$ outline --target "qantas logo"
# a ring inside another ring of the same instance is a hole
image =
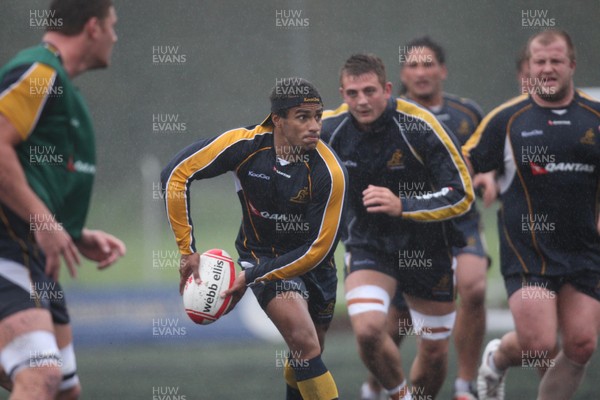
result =
[[[595,169],[595,165],[579,163],[549,163],[544,167],[540,166],[533,162],[530,162],[530,167],[533,175],[542,175],[555,172],[575,172],[594,173]]]
[[[302,217],[301,216],[292,214],[284,214],[270,213],[266,211],[260,211],[253,206],[253,204],[249,203],[251,213],[259,217],[270,220],[279,221],[290,222],[290,221],[294,222]]]
[[[279,171],[274,165],[273,169],[276,173],[283,176],[288,179],[292,178],[290,177],[292,176],[281,171]]]
[[[551,126],[565,125],[569,126],[571,125],[571,121],[569,120],[548,120],[548,125]]]

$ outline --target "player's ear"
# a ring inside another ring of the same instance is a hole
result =
[[[442,80],[446,80],[448,72],[447,73],[447,68],[445,64],[442,64],[441,69],[441,76]]]
[[[280,121],[281,121],[281,117],[280,116],[276,114],[272,114],[271,119],[275,127],[279,127]]]
[[[101,30],[100,21],[97,17],[92,17],[85,23],[83,31],[90,37],[94,39],[97,37]]]
[[[387,98],[389,98],[391,96],[392,90],[392,83],[387,81],[384,87],[384,93],[386,97]]]

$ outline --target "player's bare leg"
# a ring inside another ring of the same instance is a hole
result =
[[[325,326],[320,326],[320,336],[308,310],[308,304],[301,294],[297,292],[297,296],[287,296],[283,298],[275,298],[269,302],[266,308],[266,313],[281,333],[290,351],[292,365],[300,366],[310,374],[314,370],[315,374],[309,378],[303,379],[299,376],[297,368],[293,368],[295,373],[293,377],[303,398],[319,400],[328,400],[337,399],[338,393],[334,380],[330,373],[324,366],[320,358],[322,351],[321,344],[324,340]]]
[[[418,341],[417,354],[411,368],[411,384],[414,393],[435,398],[439,391],[446,377],[449,343],[449,339],[455,317],[455,302],[442,302],[422,299],[404,294],[411,311],[413,327],[421,328],[421,334]],[[433,317],[442,317],[451,323],[432,326],[427,319]],[[415,317],[415,311],[425,317]]]
[[[485,303],[487,259],[473,254],[463,253],[456,256],[457,262],[456,277],[459,300],[453,337],[458,359],[458,379],[467,384],[473,381],[477,376],[477,371],[486,328],[486,316]]]
[[[345,282],[346,300],[353,330],[357,340],[359,353],[364,364],[386,390],[390,391],[400,400],[406,391],[405,380],[401,367],[400,356],[398,348],[388,333],[387,328],[387,313],[391,296],[395,293],[397,283],[395,279],[390,276],[380,272],[371,270],[359,270],[351,273],[347,276]]]
[[[511,366],[522,365],[523,360],[530,358],[550,357],[554,355],[557,342],[557,334],[558,326],[556,293],[541,287],[528,287],[517,290],[509,299],[509,305],[515,324],[518,347],[512,342],[505,340],[514,340],[512,335],[503,337],[500,347],[494,354],[494,364],[500,370],[504,370]]]
[[[504,379],[507,369],[512,366],[520,366],[526,363],[536,365],[540,362],[547,362],[555,356],[556,352],[558,322],[556,293],[539,286],[526,286],[513,293],[509,299],[509,305],[515,324],[515,332],[509,332],[500,340],[490,342],[484,352],[478,378],[478,390],[480,399],[495,398],[504,399]]]
[[[562,349],[554,360],[553,364],[548,369],[540,384],[538,395],[538,400],[564,399],[571,398],[579,386],[584,376],[586,367],[597,346],[597,339],[600,326],[600,301],[576,290],[573,286],[566,284],[561,289],[558,295],[558,315],[562,341]]]
[[[60,366],[52,364],[57,360],[37,358],[46,355],[44,350],[37,354],[31,354],[38,351],[25,349],[28,357],[35,357],[34,364],[29,359],[26,367],[18,371],[14,376],[11,399],[28,400],[52,400],[57,392],[61,378]],[[44,335],[52,335],[53,331],[50,313],[43,309],[27,309],[11,315],[0,321],[0,348],[4,357],[9,357],[5,351],[11,351],[16,357],[25,355],[10,349],[15,340],[38,332]]]
[[[392,304],[389,309],[387,321],[387,327],[388,333],[396,345],[399,347],[405,335],[400,335],[400,326],[407,327],[411,326],[411,320],[409,311],[405,308],[400,309]],[[379,396],[379,394],[383,388],[381,386],[379,382],[372,373],[368,373],[367,380],[366,382],[374,396]]]

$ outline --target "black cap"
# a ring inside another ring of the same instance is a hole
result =
[[[318,91],[314,85],[305,79],[296,77],[286,78],[277,79],[275,87],[272,89],[270,97],[271,107],[271,114],[267,117],[263,123],[270,121],[271,115],[306,103],[311,104],[318,104],[323,105],[322,99]]]

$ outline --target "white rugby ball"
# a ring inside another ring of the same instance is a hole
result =
[[[234,263],[228,253],[223,250],[217,249],[211,249],[200,255],[200,273],[201,283],[197,284],[194,280],[192,274],[187,280],[184,288],[183,297],[183,302],[185,310],[190,319],[198,324],[207,325],[217,320],[227,311],[231,301],[231,295],[225,298],[221,298],[220,293],[232,287],[236,276],[236,272]]]

